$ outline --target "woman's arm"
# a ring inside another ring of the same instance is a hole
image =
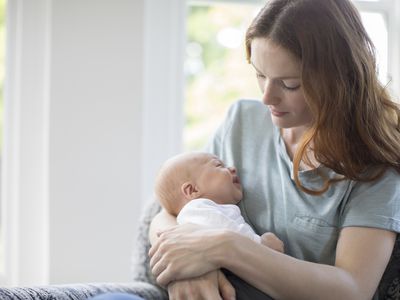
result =
[[[230,259],[222,259],[221,264],[263,291],[278,299],[371,299],[376,290],[392,252],[395,240],[395,233],[377,229],[354,227],[349,227],[342,230],[337,247],[335,266],[324,265],[302,261],[270,250],[264,247],[251,247],[243,241],[235,238],[234,243],[241,243],[233,247],[234,251]]]
[[[151,264],[158,281],[167,283],[171,279],[187,278],[192,276],[196,276],[215,268],[226,268],[275,299],[371,299],[388,262],[394,245],[396,234],[389,231],[369,228],[351,227],[342,229],[337,246],[335,266],[331,266],[303,261],[275,251],[254,242],[247,238],[231,232],[216,231],[212,234],[208,231],[182,235],[183,230],[175,227],[162,234],[160,239],[150,251],[152,258]],[[183,265],[183,261],[191,261],[190,266]],[[178,240],[178,232],[181,236]]]

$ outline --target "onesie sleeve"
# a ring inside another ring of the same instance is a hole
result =
[[[178,224],[183,224],[190,223],[217,228],[223,228],[228,229],[246,236],[259,243],[261,242],[260,236],[257,235],[251,227],[247,224],[242,216],[241,216],[239,208],[235,205],[219,205],[209,199],[202,198],[191,201],[184,206],[177,217]]]
[[[377,228],[396,232],[400,232],[400,174],[393,169],[388,169],[382,177],[373,182],[359,182],[355,184],[350,194],[342,215],[342,227],[356,226]]]

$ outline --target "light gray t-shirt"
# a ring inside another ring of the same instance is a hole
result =
[[[244,188],[244,198],[239,204],[244,218],[260,235],[269,231],[274,233],[284,242],[286,254],[307,261],[333,265],[335,261],[335,250],[340,229],[347,226],[358,226],[380,228],[400,233],[400,175],[391,168],[377,181],[368,183],[356,182],[349,180],[339,182],[332,185],[327,192],[320,196],[310,196],[297,188],[293,179],[293,166],[277,128],[272,122],[268,108],[259,101],[249,100],[241,100],[231,107],[225,120],[216,133],[206,150],[218,156],[228,165],[235,165]],[[314,170],[300,172],[299,177],[304,186],[318,190],[322,185],[322,180]],[[329,176],[337,176],[332,170],[322,166],[318,170]]]

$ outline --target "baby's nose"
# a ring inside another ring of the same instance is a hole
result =
[[[235,174],[236,172],[236,168],[234,167],[230,167],[227,169],[229,169],[231,173]]]

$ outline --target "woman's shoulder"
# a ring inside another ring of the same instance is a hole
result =
[[[266,110],[266,107],[261,101],[253,99],[240,99],[232,104],[229,109],[228,114],[237,115],[237,114],[250,113],[259,114],[264,112],[265,114]]]
[[[392,167],[388,167],[381,176],[374,180],[370,181],[353,181],[351,195],[350,193],[350,198],[359,198],[366,199],[370,199],[379,198],[380,202],[385,200],[390,201],[394,201],[394,200],[400,204],[400,173]]]
[[[232,104],[229,109],[226,117],[224,122],[231,125],[235,124],[241,126],[246,125],[246,127],[251,126],[262,126],[266,125],[271,128],[272,121],[267,107],[262,102],[258,100],[246,99],[241,99]]]
[[[400,188],[400,171],[397,170],[392,167],[389,167],[382,176],[382,181],[387,182],[392,182],[396,184],[396,186],[399,186]]]
[[[258,149],[266,144],[272,144],[274,140],[274,127],[267,107],[262,102],[258,100],[242,99],[232,104],[227,113],[224,120],[220,125],[205,149],[206,152],[210,152],[215,154],[223,159],[228,163],[237,162],[237,160],[232,161],[233,157],[241,157],[245,153],[252,152],[252,155],[259,153]]]
[[[372,181],[364,182],[357,182],[356,185],[357,186],[361,189],[376,189],[383,190],[386,188],[395,189],[399,191],[400,192],[400,172],[392,167],[387,167],[389,168],[385,169],[382,175],[376,179]]]
[[[381,190],[386,191],[388,191],[388,193],[395,194],[397,199],[397,201],[400,205],[400,172],[392,167],[389,167],[384,173],[381,178],[377,179],[375,183],[374,184],[378,186]]]

